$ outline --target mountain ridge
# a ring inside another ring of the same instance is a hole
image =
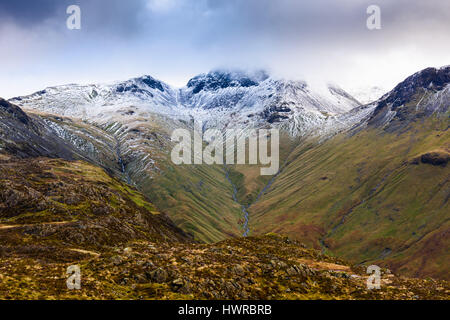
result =
[[[358,106],[358,102],[338,86],[329,86],[318,91],[303,81],[279,80],[271,78],[263,71],[250,74],[240,71],[213,71],[191,78],[184,88],[176,89],[150,76],[143,76],[120,82],[110,84],[76,85],[66,85],[47,88],[27,96],[17,97],[8,100],[26,109],[45,111],[50,113],[103,122],[114,117],[121,107],[133,106],[144,112],[149,112],[170,117],[184,121],[189,121],[194,118],[207,123],[206,126],[223,128],[231,125],[248,127],[262,125],[267,119],[272,123],[283,125],[287,122],[292,122],[296,125],[289,129],[292,135],[306,134],[327,121],[327,117],[333,117]],[[233,117],[226,111],[231,108],[240,113]],[[284,109],[274,108],[273,104],[285,104]]]

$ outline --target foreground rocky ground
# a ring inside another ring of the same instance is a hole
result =
[[[298,243],[277,235],[262,236],[230,240],[211,245],[195,244],[171,244],[158,242],[136,241],[101,252],[72,248],[53,247],[44,258],[29,258],[13,255],[0,261],[0,299],[7,299],[450,299],[450,287],[448,282],[442,281],[403,278],[392,274],[387,270],[382,271],[381,290],[368,290],[366,286],[367,277],[364,267],[352,267],[337,259],[325,256],[315,250],[305,248]],[[81,270],[81,290],[68,290],[66,284],[66,268],[74,264],[79,265]]]
[[[0,160],[0,299],[450,299],[450,286],[448,282],[429,279],[410,279],[394,275],[387,270],[382,271],[381,290],[368,290],[366,285],[367,277],[365,266],[354,267],[336,258],[325,255],[298,242],[276,234],[228,240],[212,244],[195,243],[191,237],[173,225],[171,221],[133,188],[109,176],[101,169],[80,161],[40,158],[23,160],[1,155]],[[67,288],[67,267],[78,264],[81,271],[81,289],[72,291]]]

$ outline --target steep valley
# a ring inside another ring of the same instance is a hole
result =
[[[396,271],[415,276],[435,276],[447,278],[449,274],[446,265],[448,259],[449,203],[449,168],[445,164],[449,159],[450,141],[447,119],[440,118],[413,124],[406,132],[392,134],[376,129],[360,132],[352,136],[340,135],[319,145],[300,144],[291,161],[279,175],[263,198],[249,209],[253,232],[257,234],[271,231],[285,233],[326,252],[335,254],[358,263],[365,262],[384,264]],[[431,163],[425,159],[435,151],[443,162]]]
[[[193,78],[184,89],[175,89],[149,76],[108,85],[68,86],[51,87],[29,96],[0,101],[0,278],[0,296],[4,298],[77,297],[65,289],[63,280],[66,266],[79,262],[87,276],[80,298],[299,299],[323,298],[328,299],[405,299],[448,298],[450,229],[449,184],[450,136],[449,132],[450,66],[439,69],[429,68],[414,74],[376,101],[363,105],[338,87],[328,87],[328,93],[321,95],[303,82],[274,80],[265,74],[249,75],[216,71]],[[202,120],[204,128],[235,129],[241,132],[254,128],[276,128],[280,130],[280,169],[274,176],[260,176],[260,165],[175,165],[170,158],[172,147],[171,134],[175,128],[193,129],[194,121]],[[382,266],[384,286],[381,291],[367,291],[365,267],[371,264]],[[39,289],[39,279],[44,279],[45,286]]]

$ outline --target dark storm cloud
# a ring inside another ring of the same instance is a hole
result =
[[[136,35],[168,37],[175,42],[187,37],[199,45],[216,44],[223,40],[245,41],[257,38],[261,41],[275,42],[286,41],[299,42],[320,37],[329,39],[358,37],[366,33],[365,22],[367,16],[365,10],[371,4],[378,4],[382,10],[383,26],[396,26],[395,30],[389,29],[388,38],[404,32],[408,28],[427,20],[433,20],[435,24],[449,26],[450,14],[450,2],[439,0],[342,0],[338,1],[330,0],[303,1],[297,0],[110,0],[39,0],[35,1],[23,0],[6,1],[2,0],[0,4],[0,16],[7,21],[11,20],[18,25],[28,28],[41,24],[54,21],[56,25],[62,26],[67,16],[65,10],[69,4],[81,5],[84,31],[98,36],[130,38]]]
[[[382,15],[382,23],[385,40],[388,40],[402,34],[410,33],[412,29],[420,33],[420,28],[429,26],[431,22],[438,27],[437,32],[450,31],[450,1],[434,0],[342,0],[338,1],[324,0],[307,1],[287,0],[230,0],[226,1],[214,0],[208,0],[208,4],[216,14],[210,30],[214,30],[218,35],[231,33],[237,36],[256,36],[266,39],[274,40],[281,39],[295,42],[320,37],[320,41],[327,39],[348,39],[352,37],[360,39],[367,36],[366,20],[368,16],[365,11],[369,5],[375,4],[380,6]]]
[[[108,36],[117,35],[125,37],[128,33],[138,31],[141,27],[141,19],[142,13],[146,11],[146,0],[134,0],[130,1],[120,0],[40,0],[33,1],[25,0],[2,0],[0,3],[0,18],[4,21],[0,21],[0,25],[3,23],[12,23],[22,28],[31,29],[46,24],[62,30],[65,28],[65,22],[68,16],[66,12],[67,7],[71,5],[79,5],[81,10],[83,26],[87,30],[96,34],[103,33]]]
[[[20,0],[2,0],[0,3],[0,18],[10,20],[19,25],[27,26],[27,27],[42,23],[43,21],[61,14],[64,10],[64,1],[50,0],[40,0],[36,1]]]
[[[450,49],[450,1],[446,0],[34,0],[0,0],[0,60],[9,62],[1,68],[15,77],[17,84],[0,80],[0,89],[11,88],[15,95],[20,94],[26,78],[34,89],[41,89],[43,73],[47,76],[47,84],[53,85],[65,82],[115,80],[147,72],[177,85],[184,84],[189,77],[215,67],[264,68],[286,77],[302,77],[309,74],[340,83],[366,83],[379,85],[388,82],[388,87],[420,68],[448,64],[448,53]],[[74,31],[66,29],[66,7],[73,4],[80,5],[82,18],[81,30]],[[373,4],[381,7],[382,30],[371,31],[366,28],[367,7]]]

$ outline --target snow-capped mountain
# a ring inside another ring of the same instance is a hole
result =
[[[305,134],[324,125],[328,122],[333,122],[342,114],[360,105],[358,101],[338,86],[332,85],[314,88],[304,81],[293,81],[273,78],[263,71],[248,73],[237,71],[215,71],[199,75],[191,79],[184,88],[176,89],[150,76],[145,76],[111,84],[75,85],[67,85],[47,88],[28,96],[14,98],[9,100],[23,108],[82,119],[92,122],[103,124],[125,117],[139,121],[151,114],[157,115],[175,120],[189,121],[193,119],[203,121],[205,128],[210,127],[221,129],[233,127],[246,128],[244,127],[277,126],[287,129],[293,136]]]
[[[294,136],[305,134],[321,126],[330,119],[359,106],[358,102],[338,86],[314,87],[303,81],[294,81],[270,78],[266,73],[261,72],[250,75],[237,72],[214,71],[207,74],[200,75],[190,80],[185,88],[179,90],[181,103],[190,110],[191,117],[205,121],[207,127],[226,128],[238,127],[243,128],[251,128],[270,125],[287,129]]]
[[[10,101],[26,109],[36,110],[59,115],[80,118],[88,120],[99,120],[111,113],[120,112],[120,108],[126,106],[145,106],[145,110],[156,112],[162,114],[174,114],[173,106],[176,106],[176,91],[168,85],[149,76],[144,76],[121,82],[117,82],[110,84],[99,84],[83,85],[71,84],[46,88],[46,89],[36,92],[28,96],[12,98]]]
[[[448,112],[450,107],[449,103],[450,97],[450,66],[445,66],[438,69],[434,68],[427,68],[412,75],[399,84],[391,91],[382,97],[377,103],[369,122],[370,123],[377,126],[389,126],[391,131],[405,126],[409,123],[418,119],[431,116],[435,114],[444,114]]]

